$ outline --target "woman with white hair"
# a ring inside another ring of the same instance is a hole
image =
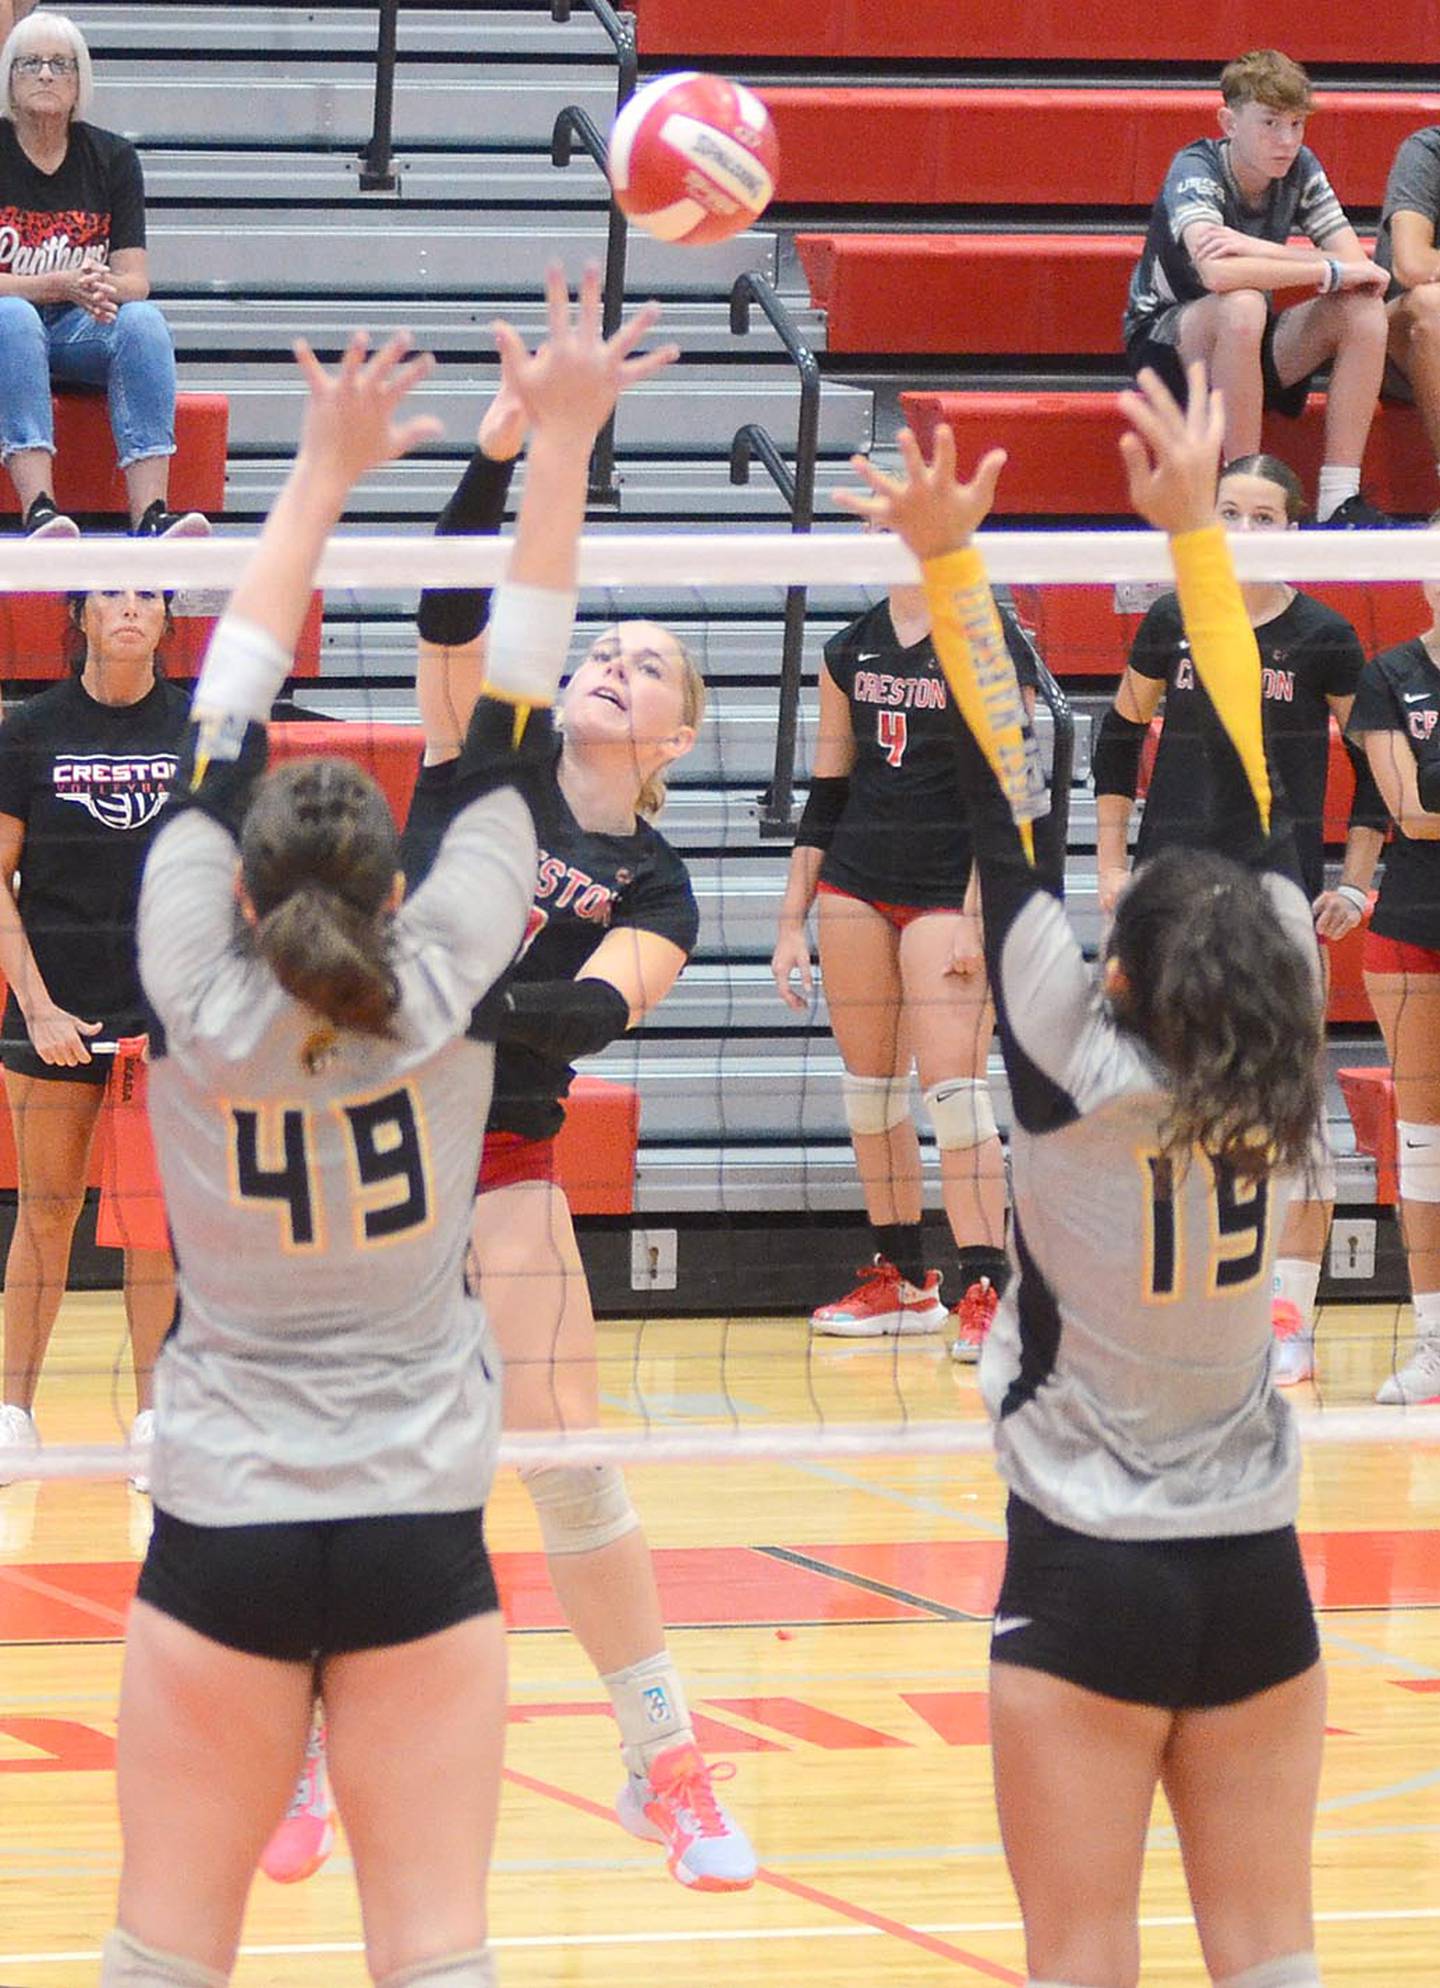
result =
[[[0,50],[0,457],[16,489],[25,531],[32,536],[75,537],[78,527],[58,510],[54,499],[52,384],[106,388],[118,459],[125,476],[132,532],[137,536],[204,535],[210,526],[198,512],[177,517],[168,507],[169,458],[174,454],[175,366],[170,330],[149,295],[143,180],[138,155],[129,140],[85,122],[94,93],[90,55],[79,29],[67,17],[41,10],[13,25]]]

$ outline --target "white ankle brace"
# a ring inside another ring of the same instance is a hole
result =
[[[1260,1964],[1241,1973],[1215,1982],[1215,1988],[1320,1988],[1321,1981],[1316,1954],[1312,1951],[1282,1956]]]

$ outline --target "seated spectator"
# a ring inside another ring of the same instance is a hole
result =
[[[1440,211],[1440,124],[1413,133],[1399,147],[1387,184],[1375,254],[1376,263],[1392,273],[1388,300],[1390,361],[1408,383],[1422,418],[1430,450],[1440,469],[1440,250],[1435,243]]]
[[[1225,399],[1225,460],[1259,452],[1264,410],[1299,416],[1317,368],[1330,366],[1324,454],[1315,506],[1316,521],[1334,526],[1378,525],[1390,522],[1360,495],[1360,467],[1377,401],[1385,359],[1384,273],[1366,256],[1315,155],[1302,143],[1313,94],[1305,71],[1277,50],[1255,50],[1230,63],[1221,76],[1220,139],[1200,139],[1181,149],[1168,169],[1132,279],[1124,324],[1125,355],[1133,373],[1150,365],[1183,401],[1185,366],[1201,360]],[[1272,292],[1302,287],[1319,293],[1277,311]],[[1303,233],[1314,246],[1291,246],[1294,233]]]
[[[209,525],[198,512],[178,517],[168,508],[169,459],[174,452],[175,366],[170,331],[149,293],[142,173],[137,153],[128,140],[82,121],[94,92],[89,51],[77,27],[62,15],[33,11],[11,30],[0,53],[0,456],[19,497],[24,529],[33,536],[77,536],[77,527],[54,504],[52,384],[106,388],[117,453],[126,481],[132,532],[139,536],[207,534]]]

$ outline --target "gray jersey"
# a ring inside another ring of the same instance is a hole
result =
[[[537,855],[530,810],[513,787],[500,786],[459,808],[428,879],[397,915],[395,960],[401,996],[393,1041],[344,1032],[309,1074],[301,1059],[316,1022],[235,935],[236,844],[227,827],[197,806],[176,814],[157,836],[144,879],[139,920],[141,978],[160,1025],[150,1084],[151,1116],[179,1269],[180,1315],[156,1368],[157,1432],[151,1475],[156,1505],[187,1522],[210,1525],[461,1510],[483,1504],[493,1475],[499,1424],[498,1369],[481,1305],[464,1290],[463,1264],[492,1077],[493,1048],[465,1036],[473,1006],[514,956],[529,917]]]
[[[1396,212],[1413,212],[1431,224],[1432,241],[1440,231],[1440,125],[1430,125],[1410,135],[1399,147],[1388,178],[1373,259],[1383,268],[1393,272],[1393,220]],[[1393,277],[1388,296],[1393,298],[1404,294],[1403,287]]]
[[[1197,1153],[1179,1180],[1161,1157],[1161,1128],[1169,1106],[1161,1075],[1134,1037],[1116,1028],[1057,899],[1037,892],[1005,935],[999,962],[1011,1080],[1017,1091],[1017,1120],[1011,1135],[1016,1252],[1021,1267],[985,1345],[979,1379],[995,1424],[998,1465],[1013,1490],[1060,1525],[1117,1539],[1207,1536],[1267,1530],[1293,1522],[1298,1490],[1298,1443],[1292,1415],[1272,1386],[1271,1264],[1283,1210],[1276,1181],[1243,1182]],[[1294,883],[1267,876],[1278,916],[1302,947],[1315,951],[1309,908]]]

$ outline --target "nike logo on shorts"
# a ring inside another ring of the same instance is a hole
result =
[[[1032,1625],[1032,1618],[1020,1616],[1005,1616],[997,1615],[994,1619],[992,1627],[992,1636],[997,1638]]]

